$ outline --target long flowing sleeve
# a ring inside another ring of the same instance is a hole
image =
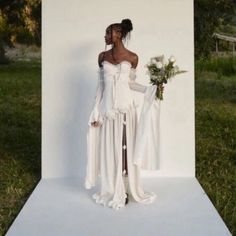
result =
[[[140,92],[144,94],[144,98],[142,107],[137,126],[137,130],[135,139],[133,163],[137,165],[142,169],[149,170],[156,170],[160,168],[160,107],[160,100],[155,100],[157,86],[155,85],[146,86],[138,83],[135,81],[136,77],[136,70],[132,69],[130,76],[130,80],[129,85],[131,89]]]
[[[136,75],[136,69],[132,68],[131,67],[129,78],[129,85],[130,89],[131,89],[138,92],[145,93],[145,90],[146,92],[148,86],[143,85],[139,83],[138,83],[135,81],[137,76]]]
[[[100,165],[99,146],[100,126],[96,127],[92,126],[91,122],[95,121],[99,121],[102,125],[103,121],[100,108],[100,103],[103,95],[104,85],[103,72],[101,68],[99,68],[97,85],[96,94],[94,98],[94,105],[89,117],[87,135],[87,159],[86,174],[85,181],[84,185],[86,189],[90,189],[96,185],[97,180],[100,173]]]
[[[102,68],[99,68],[98,71],[98,76],[97,83],[96,94],[94,98],[94,103],[93,108],[90,114],[88,122],[88,125],[91,126],[91,122],[98,121],[102,124],[103,122],[102,115],[101,117],[100,104],[103,95],[104,85],[104,81]]]

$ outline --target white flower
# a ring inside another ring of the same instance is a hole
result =
[[[174,66],[174,71],[175,73],[179,71],[179,67],[177,66],[178,65]]]
[[[156,59],[154,57],[152,58],[151,58],[150,62],[151,64],[155,64],[156,63]]]
[[[158,69],[160,69],[164,66],[163,65],[162,63],[158,61],[158,62],[155,63],[155,64]]]
[[[169,61],[174,63],[176,60],[174,56],[171,56],[169,59]]]
[[[163,66],[167,64],[167,62],[165,58],[163,58],[163,62],[162,60]]]

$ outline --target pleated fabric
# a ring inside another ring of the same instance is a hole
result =
[[[100,73],[99,81],[96,94],[94,107],[89,118],[89,126],[87,134],[87,159],[88,159],[86,171],[85,188],[89,189],[95,186],[99,177],[102,188],[91,196],[95,202],[112,208],[117,210],[125,206],[126,192],[128,191],[130,199],[140,203],[149,204],[153,202],[156,198],[155,192],[146,192],[141,185],[140,174],[142,163],[145,163],[141,154],[137,159],[134,155],[136,147],[142,138],[142,126],[138,127],[137,105],[133,99],[130,89],[123,90],[121,86],[129,86],[130,79],[131,65],[125,61],[118,66],[106,64],[106,73]],[[144,101],[141,120],[143,125],[147,120],[145,117],[151,117],[150,114],[153,114],[153,109],[155,109],[153,102],[156,87],[153,86],[143,89],[142,85],[136,83],[136,88],[139,87],[138,90],[143,90],[145,100]],[[126,190],[124,179],[125,177],[122,171],[122,148],[123,128],[124,124],[126,128],[126,146],[128,174],[127,178],[128,182],[128,190]],[[101,126],[97,127],[90,126],[92,121],[100,121]],[[117,80],[117,72],[118,68],[122,73],[122,77]],[[117,86],[120,82],[124,83],[118,87],[122,89],[117,90]],[[142,151],[147,147],[143,147],[143,149],[138,151],[144,154]],[[115,88],[117,92],[109,91]],[[107,102],[106,99],[110,99],[113,101]],[[120,107],[118,100],[122,102]],[[114,106],[115,100],[118,105]],[[103,108],[109,107],[113,110]],[[118,99],[123,95],[123,99]],[[126,105],[123,101],[128,101]],[[149,112],[149,116],[144,114]],[[125,95],[128,98],[125,100]],[[115,77],[108,77],[113,75]]]

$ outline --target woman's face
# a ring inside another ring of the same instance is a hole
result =
[[[107,45],[113,44],[115,42],[120,39],[120,35],[118,31],[117,33],[114,29],[111,31],[111,27],[109,26],[106,30],[104,38],[105,38],[105,41]]]

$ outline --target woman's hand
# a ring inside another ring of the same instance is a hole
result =
[[[94,127],[99,127],[101,124],[97,121],[93,121],[95,122],[91,122],[91,125]]]

